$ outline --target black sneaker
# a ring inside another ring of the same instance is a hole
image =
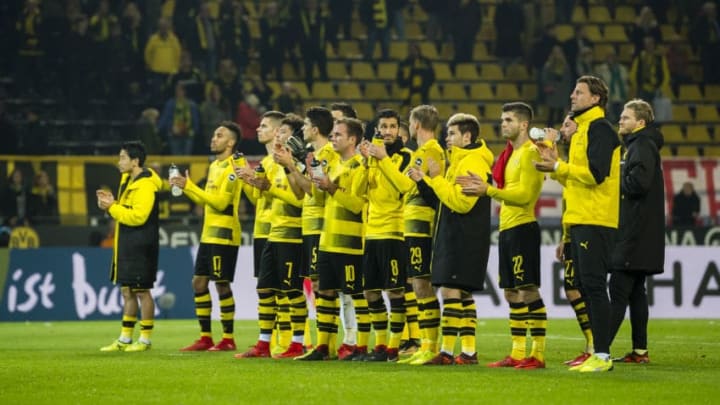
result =
[[[379,345],[370,353],[365,357],[364,361],[369,362],[388,362],[388,355],[387,350],[385,345]]]
[[[303,361],[324,361],[329,360],[329,355],[327,350],[327,346],[321,345],[305,355],[299,357],[295,357],[294,360]]]
[[[399,354],[403,356],[407,355],[411,355],[415,353],[420,347],[420,342],[416,339],[408,339],[402,343],[399,347]]]

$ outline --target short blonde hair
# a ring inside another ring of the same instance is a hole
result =
[[[647,125],[654,121],[654,113],[651,105],[647,102],[641,99],[633,99],[625,104],[624,108],[628,109],[633,110],[636,120],[644,120]]]
[[[461,133],[469,132],[471,135],[471,142],[476,142],[480,132],[480,125],[478,119],[473,115],[465,113],[456,113],[450,117],[447,123],[448,127],[452,126],[457,125],[460,132]]]

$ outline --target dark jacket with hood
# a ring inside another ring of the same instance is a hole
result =
[[[663,136],[656,128],[646,127],[638,131],[627,135],[624,140],[626,151],[621,162],[621,193],[619,227],[615,246],[612,257],[612,268],[627,271],[639,271],[648,274],[656,274],[664,272],[665,229],[664,194],[664,181],[659,151],[663,144]]]

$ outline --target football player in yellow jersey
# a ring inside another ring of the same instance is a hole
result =
[[[194,202],[205,206],[202,233],[195,264],[195,272],[192,282],[195,295],[195,307],[201,330],[201,338],[181,351],[231,351],[237,349],[233,337],[234,315],[235,306],[231,284],[234,278],[237,255],[241,237],[240,226],[237,209],[241,193],[241,182],[237,180],[233,167],[245,165],[244,159],[233,163],[233,154],[241,137],[241,130],[234,122],[225,121],[218,126],[212,138],[210,148],[217,159],[210,165],[204,190],[193,183],[186,172],[186,176],[177,176],[169,179],[170,183],[183,189],[184,194]],[[211,331],[211,299],[208,287],[210,279],[214,281],[218,295],[223,333],[222,339],[216,346],[213,342]]]
[[[573,119],[578,125],[577,130],[571,139],[570,151],[567,162],[558,159],[557,148],[538,143],[542,159],[534,163],[537,169],[547,173],[563,185],[566,204],[563,214],[563,225],[569,229],[573,263],[579,274],[583,293],[587,302],[595,353],[578,366],[571,367],[570,370],[584,372],[605,372],[613,369],[613,363],[610,357],[610,305],[607,288],[607,277],[614,236],[618,227],[620,198],[620,172],[621,144],[611,124],[605,117],[605,109],[608,99],[608,87],[601,78],[586,75],[577,79],[575,88],[570,96]]]
[[[422,364],[434,356],[440,321],[440,313],[439,304],[430,280],[430,264],[437,198],[429,188],[419,189],[414,181],[390,162],[383,150],[376,154],[379,161],[378,167],[389,180],[393,187],[404,195],[404,235],[408,260],[407,276],[412,282],[412,289],[405,292],[406,304],[417,299],[420,308],[406,305],[408,319],[413,315],[419,322],[423,346],[409,338],[404,348],[409,354],[420,353],[400,362]],[[428,105],[422,105],[414,108],[410,113],[409,126],[410,137],[417,140],[418,149],[414,152],[408,169],[412,167],[423,173],[427,173],[427,162],[430,158],[439,164],[441,173],[445,171],[445,153],[436,138],[435,131],[439,123],[439,114],[435,107]]]
[[[254,277],[258,276],[261,254],[267,240],[270,229],[271,215],[271,201],[266,198],[262,192],[270,188],[270,184],[268,180],[274,178],[274,174],[277,167],[272,158],[273,142],[281,122],[286,115],[278,111],[268,111],[264,113],[257,131],[259,143],[265,145],[268,153],[261,161],[258,167],[254,170],[248,166],[241,168],[236,168],[236,174],[244,181],[243,190],[255,207],[255,217],[253,238]]]
[[[357,345],[357,338],[358,328],[357,319],[369,317],[367,302],[362,292],[351,296],[339,291],[341,310],[340,320],[344,329],[343,338],[343,343],[337,350],[338,358],[342,360],[351,355],[356,351]],[[357,118],[357,111],[349,104],[345,102],[336,102],[331,104],[330,108],[332,116],[336,121],[342,118]],[[355,314],[357,310],[360,314]],[[366,326],[371,326],[367,322]]]
[[[415,168],[409,169],[409,176],[418,183],[418,188],[430,187],[440,201],[433,244],[432,267],[432,284],[438,286],[443,300],[442,323],[442,340],[439,354],[424,364],[432,365],[477,364],[475,331],[477,318],[475,304],[472,293],[484,288],[490,244],[490,198],[464,195],[455,183],[457,177],[470,171],[489,178],[493,155],[479,136],[479,121],[470,114],[459,113],[452,116],[448,122],[446,139],[448,148],[449,164],[446,174],[442,176],[439,163],[429,158],[427,174]],[[454,353],[458,333],[461,337],[461,354],[455,358]]]
[[[498,255],[499,265],[498,282],[510,307],[509,321],[512,340],[512,352],[502,360],[488,364],[489,367],[514,367],[518,369],[536,369],[545,367],[544,351],[547,320],[546,308],[539,291],[541,278],[540,271],[540,230],[535,215],[535,205],[540,195],[544,178],[544,174],[535,170],[533,162],[540,160],[539,151],[528,135],[533,115],[531,107],[521,101],[503,104],[501,118],[501,131],[503,138],[507,140],[507,146],[498,159],[493,169],[494,187],[477,177],[463,189],[467,195],[490,196],[500,202]],[[530,354],[526,356],[526,335],[529,328],[532,339],[532,348]],[[460,177],[457,182],[462,184],[469,177]]]
[[[320,189],[327,191],[328,195],[325,205],[325,223],[320,239],[317,267],[319,279],[319,289],[316,293],[318,342],[317,347],[307,355],[296,359],[306,361],[329,359],[331,346],[338,329],[337,320],[339,313],[338,291],[343,291],[348,297],[362,293],[362,274],[361,270],[363,249],[363,211],[367,186],[366,170],[363,164],[361,156],[356,153],[356,147],[363,136],[363,126],[359,120],[351,118],[342,118],[336,122],[332,135],[332,146],[341,158],[329,164],[326,176],[318,177],[313,180]]]
[[[571,245],[569,239],[569,232],[566,226],[563,226],[562,240],[556,249],[556,259],[564,264],[564,292],[575,314],[579,326],[585,338],[585,348],[580,354],[573,359],[564,362],[564,364],[573,367],[581,364],[590,357],[594,352],[593,339],[586,302],[580,291],[580,282],[579,275],[577,274],[571,252]],[[545,140],[553,142],[562,143],[569,146],[571,137],[577,130],[577,123],[574,122],[571,114],[566,115],[559,131],[553,128],[545,128],[546,135]],[[565,200],[563,197],[563,213],[565,206]]]
[[[287,167],[275,171],[268,190],[263,191],[265,197],[272,201],[271,216],[271,227],[265,247],[262,253],[257,285],[259,300],[259,324],[260,332],[258,342],[246,352],[235,356],[237,358],[270,357],[269,344],[277,315],[281,334],[284,328],[292,328],[292,341],[285,352],[278,355],[277,358],[291,358],[304,354],[303,339],[305,322],[307,317],[307,308],[302,288],[302,279],[299,272],[302,254],[301,218],[302,202],[291,189],[288,178],[289,169]],[[275,162],[285,161],[286,155],[290,153],[286,145],[290,137],[295,136],[299,138],[303,122],[301,118],[293,114],[288,114],[281,122],[274,142],[273,155]],[[289,319],[283,317],[284,305],[289,306]],[[280,308],[275,307],[276,300],[281,303]]]
[[[365,357],[365,361],[397,361],[400,341],[405,322],[405,307],[404,288],[407,278],[407,250],[404,243],[403,200],[403,193],[395,187],[380,166],[388,165],[403,173],[410,163],[412,153],[404,147],[399,137],[399,114],[395,111],[386,109],[379,111],[377,119],[377,134],[372,144],[366,140],[360,146],[361,152],[368,162],[368,214],[365,238],[365,248],[363,264],[364,289],[375,333],[375,349]],[[389,340],[387,335],[388,315],[382,292],[386,290],[390,303],[390,326],[391,334]],[[358,335],[358,346],[362,345]]]

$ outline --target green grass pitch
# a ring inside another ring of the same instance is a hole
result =
[[[582,349],[583,341],[575,320],[550,320],[547,343],[547,370],[488,369],[482,364],[503,358],[509,349],[510,339],[506,320],[479,320],[477,339],[480,366],[436,367],[337,362],[302,362],[290,360],[255,359],[235,360],[230,353],[182,353],[177,350],[197,338],[198,326],[194,320],[161,320],[156,321],[152,351],[142,353],[100,353],[99,347],[110,343],[119,333],[120,321],[31,323],[0,323],[0,404],[270,404],[401,403],[406,405],[435,403],[460,404],[713,404],[720,403],[720,320],[650,320],[650,365],[616,364],[614,372],[585,375],[569,371],[561,362],[575,356]],[[237,321],[236,338],[239,351],[254,343],[257,336],[256,321]],[[620,356],[630,349],[629,328],[626,322],[613,347],[613,356]],[[217,322],[212,324],[217,338],[221,326]]]

